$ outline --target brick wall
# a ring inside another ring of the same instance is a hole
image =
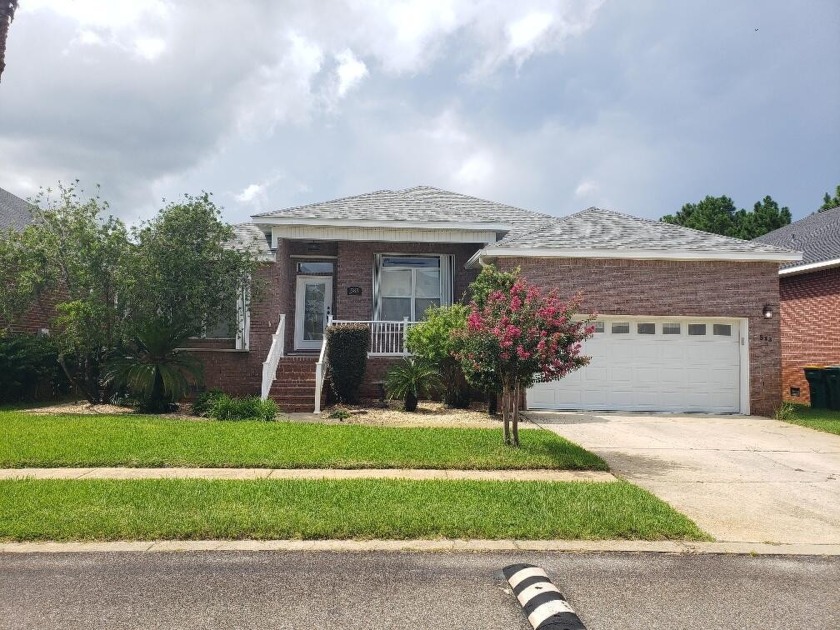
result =
[[[260,394],[262,375],[262,363],[266,358],[271,342],[271,338],[277,327],[280,314],[285,311],[282,304],[287,292],[283,289],[287,284],[287,270],[284,265],[266,263],[261,265],[255,277],[255,283],[259,288],[259,299],[252,300],[250,316],[250,351],[230,350],[231,343],[227,341],[221,342],[211,340],[197,341],[191,345],[204,346],[193,354],[204,363],[204,375],[205,385],[208,389],[217,388],[234,395]],[[287,315],[287,327],[290,325]]]
[[[477,244],[396,243],[378,242],[348,242],[338,242],[337,271],[335,281],[336,300],[334,314],[337,319],[370,320],[373,316],[373,276],[374,254],[379,253],[414,254],[447,254],[454,255],[454,300],[459,300],[476,274],[476,270],[468,270],[463,267],[467,261],[481,246]],[[356,296],[347,296],[347,288],[351,286],[361,287],[363,294]]]
[[[557,288],[563,298],[569,298],[578,292],[582,293],[582,311],[610,315],[693,316],[746,317],[749,321],[751,413],[770,416],[781,401],[781,358],[778,265],[774,263],[756,263],[616,260],[612,259],[561,259],[499,258],[499,267],[505,271],[519,266],[525,278],[543,287]],[[761,316],[764,304],[769,304],[776,315],[769,320]]]
[[[810,391],[802,369],[807,365],[829,365],[840,364],[840,267],[780,278],[782,343],[782,393],[784,398],[793,402],[810,403]],[[791,387],[800,389],[800,397],[795,397],[790,394]]]

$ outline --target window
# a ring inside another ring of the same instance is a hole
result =
[[[655,334],[655,323],[637,323],[637,334],[651,335]]]
[[[706,324],[688,324],[688,334],[692,336],[701,336],[706,335]]]
[[[429,307],[441,305],[441,259],[437,256],[422,257],[418,256],[382,256],[379,288],[380,298],[380,308],[379,319],[386,321],[398,321],[407,317],[413,321],[421,320]]]
[[[614,322],[611,327],[611,332],[614,334],[626,334],[630,332],[630,326],[629,322]]]
[[[230,339],[236,337],[237,328],[235,321],[232,321],[228,318],[224,318],[212,325],[213,326],[208,325],[205,330],[204,337],[210,339]]]
[[[681,334],[681,323],[663,323],[662,328],[662,334],[667,335],[677,335]]]
[[[593,323],[594,327],[594,332],[597,333],[603,333],[605,329],[605,326],[603,321],[597,321]]]
[[[310,262],[297,262],[297,274],[332,274],[334,271],[334,262],[316,261]]]
[[[732,326],[728,324],[713,324],[713,334],[719,336],[731,336],[732,332]]]

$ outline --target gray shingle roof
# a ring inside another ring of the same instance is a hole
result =
[[[360,195],[262,213],[252,217],[255,223],[259,224],[261,219],[272,218],[327,219],[336,220],[398,222],[485,223],[510,225],[515,233],[533,229],[552,220],[551,216],[461,194],[426,186],[419,186],[402,190],[382,190]]]
[[[252,223],[232,224],[234,235],[231,245],[235,248],[246,249],[250,248],[257,253],[259,258],[269,259],[272,255],[266,236],[258,226]]]
[[[640,218],[613,211],[596,208],[589,208],[580,212],[553,221],[549,224],[526,234],[510,235],[492,247],[503,249],[609,250],[682,251],[694,252],[792,254],[790,250],[770,244],[758,243],[703,232],[676,225]]]
[[[790,248],[803,252],[803,261],[784,264],[782,268],[794,267],[823,262],[840,258],[840,207],[810,215],[800,220],[757,238],[754,242]]]
[[[32,222],[32,206],[24,200],[1,188],[0,189],[0,230],[6,230],[10,228],[17,230],[21,230],[27,225]]]

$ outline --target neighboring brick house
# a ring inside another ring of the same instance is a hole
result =
[[[0,233],[10,229],[20,231],[33,221],[32,205],[23,199],[5,190],[0,187]],[[11,325],[9,330],[16,332],[37,333],[49,329],[50,321],[54,315],[55,295],[39,295],[29,312]],[[0,320],[0,329],[4,323]]]
[[[525,396],[529,408],[660,411],[696,411],[771,414],[780,402],[779,264],[799,260],[799,254],[782,247],[728,238],[594,208],[561,219],[426,186],[394,191],[387,190],[261,214],[237,228],[240,241],[258,246],[265,261],[258,275],[263,287],[262,298],[240,309],[239,326],[210,333],[195,351],[205,359],[207,387],[220,387],[234,393],[261,393],[274,398],[287,410],[313,409],[324,328],[329,319],[366,322],[373,332],[365,393],[372,396],[387,367],[403,354],[403,333],[431,305],[458,302],[482,265],[491,262],[504,269],[520,268],[524,277],[567,298],[581,292],[584,312],[597,312],[596,333],[583,350],[592,357],[591,365],[556,383],[535,385]]]
[[[803,255],[802,260],[782,265],[779,275],[781,306],[782,362],[782,392],[784,399],[795,402],[810,403],[810,391],[802,369],[808,365],[840,365],[840,207],[814,214],[758,238],[756,242],[799,250]]]

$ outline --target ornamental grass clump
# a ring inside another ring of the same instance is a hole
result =
[[[485,391],[501,392],[505,443],[518,446],[519,403],[524,389],[531,386],[538,379],[544,382],[557,380],[589,363],[589,358],[581,354],[582,342],[593,334],[592,317],[576,321],[575,316],[580,303],[580,295],[568,302],[561,301],[554,290],[547,293],[521,279],[517,279],[508,291],[492,291],[481,306],[475,302],[471,302],[466,329],[459,333],[459,349],[456,355],[469,383]]]

